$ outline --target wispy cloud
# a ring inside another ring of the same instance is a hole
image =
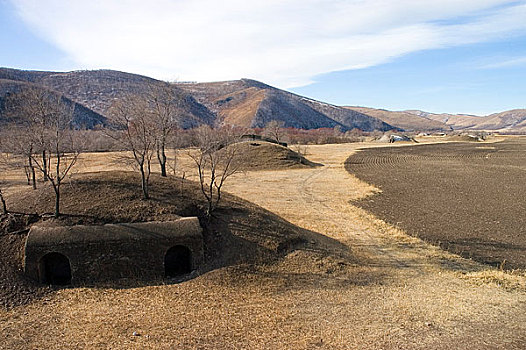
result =
[[[519,66],[526,66],[526,57],[514,57],[516,58],[512,58],[502,59],[496,62],[481,65],[479,68],[482,69],[495,69],[512,67]]]
[[[526,28],[526,1],[480,0],[398,0],[268,0],[264,1],[220,0],[94,0],[90,1],[32,0],[12,0],[22,19],[40,35],[64,51],[83,68],[111,68],[145,74],[164,79],[194,80],[203,81],[232,79],[247,77],[258,79],[283,87],[293,87],[309,84],[317,75],[340,70],[363,68],[387,62],[398,56],[417,51],[480,42],[523,33]]]

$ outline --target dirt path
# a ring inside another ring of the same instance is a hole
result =
[[[367,267],[366,271],[380,273],[385,281],[393,284],[384,294],[391,305],[421,312],[416,318],[423,317],[432,319],[441,324],[440,335],[430,334],[420,340],[430,348],[446,348],[452,345],[456,348],[484,349],[488,348],[519,349],[526,347],[526,283],[525,277],[506,274],[446,252],[419,239],[412,237],[376,218],[365,211],[350,204],[351,200],[360,199],[379,190],[350,175],[344,168],[344,161],[360,146],[354,145],[310,146],[309,159],[315,162],[323,163],[325,167],[288,171],[253,172],[238,176],[229,183],[228,191],[274,212],[298,226],[324,234],[341,242],[349,247],[356,259],[356,266]],[[390,291],[399,289],[400,285],[404,286],[406,295],[391,296]],[[401,348],[418,348],[412,340],[399,346]],[[395,307],[390,316],[396,319],[401,316]],[[376,294],[378,290],[370,288],[371,295]],[[475,341],[483,333],[484,337]],[[497,285],[501,290],[493,289]]]
[[[362,198],[379,190],[359,180],[344,169],[344,161],[357,149],[358,145],[328,145],[326,146],[311,146],[309,156],[313,161],[323,163],[323,167],[299,170],[252,172],[238,176],[227,185],[229,191],[245,199],[253,202],[283,217],[298,226],[324,234],[346,244],[360,257],[367,260],[369,265],[399,268],[404,268],[413,273],[420,273],[422,267],[431,268],[437,267],[442,268],[445,264],[450,263],[456,266],[461,265],[466,269],[480,269],[479,265],[447,253],[418,239],[411,237],[375,218],[363,210],[349,204],[351,200]]]

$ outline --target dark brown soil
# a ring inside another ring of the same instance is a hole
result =
[[[248,263],[267,263],[278,259],[294,249],[303,246],[316,249],[317,242],[322,242],[324,246],[334,246],[347,249],[326,237],[298,228],[277,216],[257,206],[226,193],[220,206],[209,221],[203,217],[205,204],[197,184],[191,181],[174,178],[163,178],[156,174],[151,177],[151,200],[142,200],[139,174],[127,172],[102,172],[76,175],[72,182],[63,184],[62,201],[61,200],[63,216],[57,220],[59,224],[72,225],[76,224],[95,225],[110,223],[172,220],[181,216],[198,216],[204,229],[205,265],[199,271],[204,272],[220,267]],[[46,214],[53,211],[54,196],[51,188],[43,186],[40,190],[29,190],[7,197],[9,210],[21,213],[33,213],[29,216],[16,215],[18,219],[4,218],[0,227],[0,262],[3,268],[0,274],[0,304],[8,308],[28,302],[52,290],[26,278],[22,274],[23,247],[27,233],[24,229],[37,220],[54,224],[58,223]],[[127,281],[135,285],[139,281]],[[17,220],[21,222],[7,222]]]
[[[370,211],[380,218],[401,228],[407,232],[454,252],[494,266],[499,266],[504,262],[504,269],[526,268],[526,138],[515,138],[494,144],[478,143],[458,143],[382,148],[361,150],[346,161],[346,169],[361,179],[381,189],[382,193],[357,201],[357,205]]]
[[[52,290],[23,276],[21,263],[23,254],[23,248],[27,232],[25,228],[37,219],[33,216],[8,214],[0,217],[0,307],[9,308],[29,302],[35,298],[40,297]]]

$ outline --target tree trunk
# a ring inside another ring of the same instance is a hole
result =
[[[157,155],[161,170],[161,176],[163,177],[167,177],[166,166],[167,158],[165,153],[165,149],[164,145],[161,145],[157,151]]]
[[[57,145],[56,152],[56,169],[55,178],[53,179],[48,176],[48,178],[51,182],[53,186],[55,193],[55,218],[58,218],[60,215],[60,188],[62,179],[61,178],[60,170],[61,158],[59,150]]]
[[[142,181],[142,185],[143,199],[149,199],[148,182],[146,178],[145,170],[144,169],[144,165],[141,165],[140,168],[141,175]]]
[[[206,214],[207,220],[210,221],[211,215],[213,210],[213,206],[211,200],[210,202],[209,200],[207,209]]]
[[[209,221],[214,208],[214,195],[213,186],[215,179],[214,173],[212,173],[209,186],[208,187],[209,196],[208,197],[208,205],[206,215]]]
[[[1,208],[1,212],[4,216],[5,215],[9,212],[7,210],[7,206],[5,200],[3,196],[2,190],[0,188],[0,196]]]
[[[27,185],[31,185],[31,180],[30,171],[29,167],[25,166],[24,169],[27,181]]]
[[[31,174],[31,178],[32,186],[34,190],[37,188],[36,182],[36,178],[35,169],[33,165],[31,154],[28,158],[28,162]]]
[[[60,190],[58,186],[59,185],[55,186],[54,185],[55,191],[55,211],[54,215],[56,219],[57,218],[60,216]]]
[[[43,178],[44,182],[48,181],[49,178],[48,173],[48,168],[47,155],[45,150],[43,150],[42,153],[42,162],[43,174]]]

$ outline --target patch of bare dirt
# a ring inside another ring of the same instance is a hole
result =
[[[21,262],[23,258],[23,249],[28,228],[30,224],[35,222],[39,218],[32,215],[8,214],[0,217],[0,308],[10,308],[32,302],[36,298],[40,298],[51,290],[23,276]]]
[[[346,169],[361,179],[378,187],[381,193],[354,202],[384,220],[399,227],[405,231],[468,258],[509,269],[526,268],[526,161],[526,138],[515,138],[507,141],[487,145],[460,143],[362,150],[349,158],[346,163]]]

